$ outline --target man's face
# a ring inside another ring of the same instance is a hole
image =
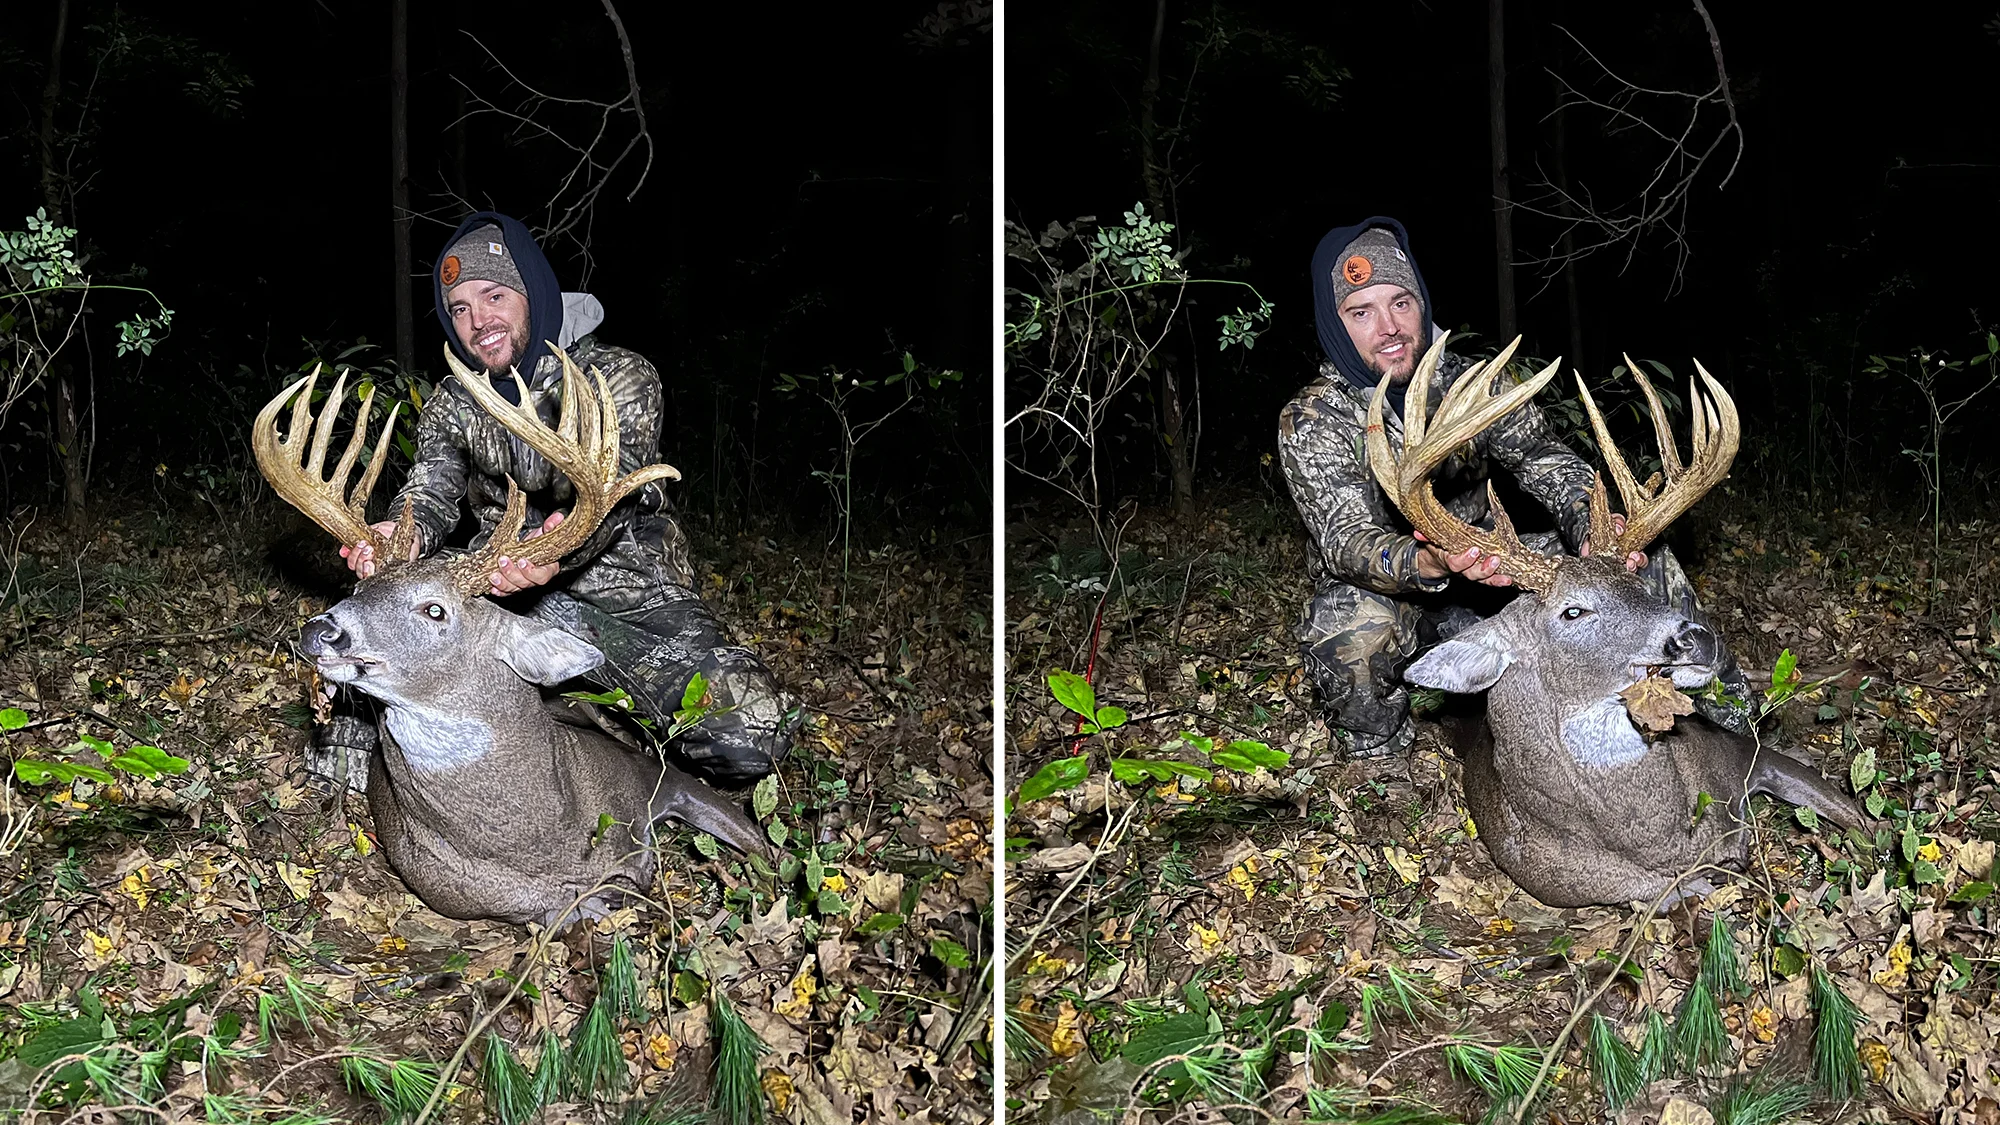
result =
[[[501,372],[521,363],[528,350],[529,310],[525,295],[501,283],[485,280],[462,282],[448,291],[447,300],[453,326],[458,339],[489,372]]]
[[[1382,284],[1356,290],[1341,303],[1339,311],[1343,325],[1364,363],[1376,376],[1389,375],[1394,385],[1405,385],[1413,375],[1417,360],[1417,345],[1422,333],[1423,309],[1418,296],[1400,285]]]

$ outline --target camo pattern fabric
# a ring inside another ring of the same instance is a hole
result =
[[[803,712],[753,650],[727,642],[719,621],[696,593],[686,538],[671,514],[659,481],[619,503],[544,591],[519,594],[512,604],[606,650],[605,684],[627,689],[660,724],[676,709],[694,673],[705,675],[713,705],[710,716],[669,744],[694,771],[726,784],[751,781],[769,772],[789,749]],[[409,499],[419,527],[421,553],[432,554],[458,521],[460,498],[468,498],[480,526],[469,547],[484,546],[504,512],[509,475],[528,496],[527,526],[538,526],[547,512],[568,507],[575,494],[569,480],[471,400],[454,378],[447,379],[422,412],[415,466],[392,511]],[[580,368],[603,372],[621,421],[620,472],[657,462],[663,415],[662,383],[652,365],[631,350],[601,345],[587,335],[568,351]],[[363,761],[375,742],[348,715],[349,702],[321,732],[308,764],[316,772],[336,777],[343,757],[350,786],[367,775]],[[560,404],[561,363],[552,354],[539,361],[528,390],[537,412],[553,427]],[[607,626],[607,617],[628,628]]]
[[[1451,578],[1425,579],[1416,568],[1418,542],[1369,469],[1364,437],[1370,393],[1353,386],[1330,362],[1322,362],[1318,379],[1303,389],[1280,413],[1279,445],[1288,484],[1308,532],[1307,567],[1315,588],[1294,629],[1303,664],[1328,725],[1346,733],[1349,752],[1361,757],[1394,753],[1408,745],[1413,734],[1401,672],[1422,647],[1447,637],[1479,617],[1447,594]],[[1596,472],[1558,439],[1532,401],[1492,426],[1446,460],[1432,475],[1434,493],[1449,512],[1467,522],[1491,528],[1486,483],[1496,464],[1551,513],[1561,532],[1523,533],[1523,544],[1545,553],[1572,553],[1588,536],[1588,496]],[[1703,621],[1692,588],[1671,552],[1661,543],[1641,575],[1664,604],[1677,604],[1692,620]],[[1446,352],[1428,397],[1431,414],[1473,361]],[[1722,726],[1747,729],[1747,710],[1703,708]],[[1724,687],[1744,699],[1748,693],[1732,657],[1724,655]],[[1387,410],[1384,421],[1391,446],[1401,452],[1402,420]]]

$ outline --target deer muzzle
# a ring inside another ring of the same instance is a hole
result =
[[[1716,635],[1705,626],[1692,622],[1683,622],[1679,628],[1662,643],[1662,653],[1671,675],[1677,686],[1696,687],[1704,685],[1714,676],[1716,662],[1720,659],[1721,647]]]
[[[334,682],[345,683],[357,677],[367,660],[351,655],[353,638],[328,612],[309,619],[301,630],[300,649],[314,661],[321,674]]]

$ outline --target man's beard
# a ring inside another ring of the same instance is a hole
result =
[[[1406,386],[1414,374],[1416,367],[1416,357],[1419,343],[1414,337],[1402,336],[1388,343],[1402,342],[1405,346],[1404,356],[1408,360],[1409,366],[1392,377],[1390,385],[1398,387]],[[1377,381],[1388,372],[1381,361],[1379,348],[1361,357],[1364,365],[1373,375]]]
[[[507,340],[509,349],[506,357],[498,367],[488,366],[487,375],[505,375],[509,368],[521,366],[527,350],[528,330],[524,325],[508,331]],[[529,373],[523,372],[524,377]]]

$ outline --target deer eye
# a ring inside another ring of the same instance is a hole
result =
[[[1561,616],[1566,620],[1571,621],[1578,620],[1590,612],[1587,608],[1579,606],[1570,606],[1563,611]]]
[[[421,612],[430,619],[434,621],[443,621],[446,616],[446,611],[442,605],[432,602],[421,607]]]

